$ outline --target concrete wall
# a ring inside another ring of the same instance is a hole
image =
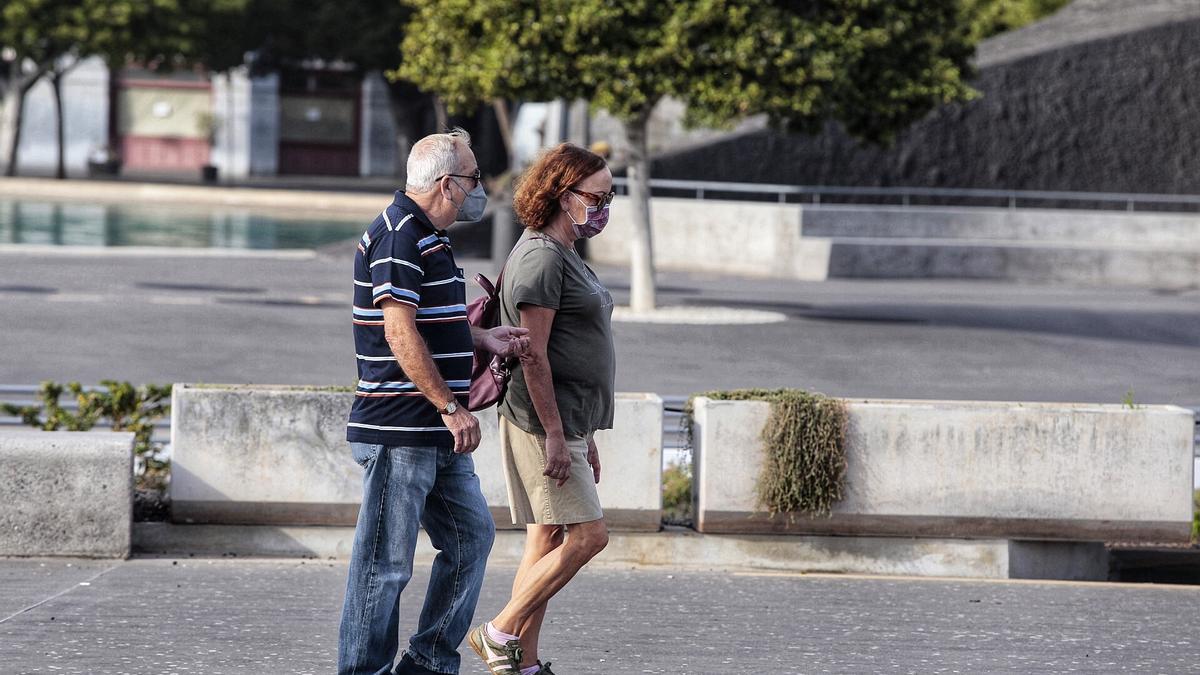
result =
[[[1123,245],[1133,247],[1162,247],[1185,246],[1200,249],[1200,215],[1164,212],[1134,212],[1106,210],[914,206],[906,207],[842,205],[823,205],[819,207],[802,206],[801,228],[805,237],[949,239],[979,242],[994,240],[1014,242],[1070,242],[1076,244]]]
[[[754,276],[822,280],[828,275],[829,241],[801,239],[802,209],[799,205],[655,197],[651,203],[656,266],[660,269],[694,270]],[[588,242],[588,258],[601,263],[629,265],[633,239],[632,206],[628,196],[614,199],[609,225],[604,233]]]
[[[353,393],[295,387],[215,386],[175,385],[172,408],[172,476],[170,491],[175,522],[301,525],[354,525],[361,499],[361,469],[352,461],[345,437],[345,423]],[[651,394],[619,394],[617,401],[615,429],[597,434],[597,443],[609,472],[600,485],[600,497],[611,525],[618,529],[658,529],[661,519],[661,399]],[[498,428],[494,411],[479,412],[484,441],[473,456],[484,494],[500,527],[509,526],[506,491],[498,451]]]
[[[3,429],[0,436],[0,556],[43,556],[128,557],[131,547],[133,472],[133,434],[120,432],[50,432],[22,429]]]
[[[958,278],[1097,285],[1125,285],[1182,288],[1200,284],[1200,216],[1169,213],[1134,213],[1107,211],[977,208],[808,205],[656,197],[651,203],[656,264],[661,269],[818,281],[833,278]],[[612,218],[605,234],[589,241],[589,258],[601,263],[628,265],[632,238],[632,212],[627,196],[614,200]]]
[[[756,504],[756,487],[764,453],[760,437],[770,407],[765,403],[696,400],[697,525],[702,532],[790,532],[819,534],[954,537],[1001,537],[1038,540],[1186,540],[1190,533],[1193,444],[1192,412],[1171,406],[1143,406],[1132,410],[1121,406],[931,401],[848,401],[847,468],[844,497],[830,518],[768,517]]]
[[[93,150],[108,145],[109,105],[109,72],[102,59],[90,58],[77,65],[63,82],[63,127],[65,143],[65,165],[69,176],[86,175],[88,155]],[[56,126],[52,86],[44,79],[30,90],[24,103],[24,115],[19,152],[19,171],[23,174],[52,174],[56,167],[57,157]]]

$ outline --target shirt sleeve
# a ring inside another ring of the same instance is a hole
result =
[[[372,303],[376,306],[386,297],[414,307],[419,307],[421,285],[424,274],[422,261],[416,241],[409,236],[398,232],[386,232],[374,242],[370,250],[369,269],[372,286]]]
[[[515,267],[512,282],[511,296],[514,306],[519,307],[524,304],[534,305],[551,309],[559,310],[564,276],[564,261],[559,253],[548,247],[534,247],[522,253]]]

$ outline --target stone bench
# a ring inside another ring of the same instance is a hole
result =
[[[318,388],[294,387],[175,385],[172,406],[172,477],[170,487],[173,521],[181,523],[292,525],[355,525],[361,497],[362,470],[353,462],[345,436],[345,421],[353,399],[353,392]],[[654,394],[617,394],[615,429],[596,434],[606,471],[598,490],[611,527],[620,530],[658,530],[661,520],[662,400]],[[483,439],[474,456],[482,490],[499,527],[512,527],[499,455],[498,426],[494,409],[479,412]]]
[[[133,481],[133,434],[122,432],[50,432],[28,429],[2,429],[0,433],[0,524],[0,556],[73,556],[111,558],[126,558],[131,548]]]

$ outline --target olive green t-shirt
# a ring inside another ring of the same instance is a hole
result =
[[[611,327],[613,301],[609,292],[573,249],[568,249],[532,230],[526,230],[505,267],[500,296],[502,324],[520,326],[519,308],[523,305],[534,305],[556,310],[548,342],[548,357],[557,404],[565,436],[583,437],[598,429],[611,429],[613,420],[615,376],[615,353]],[[523,368],[516,366],[498,410],[501,414],[525,432],[546,435],[530,398]]]

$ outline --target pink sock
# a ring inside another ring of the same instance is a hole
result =
[[[535,664],[525,668],[520,671],[520,675],[535,675],[541,668],[540,664]]]
[[[518,636],[505,633],[495,628],[491,622],[486,623],[486,631],[491,639],[502,644],[505,644],[510,641],[519,639]]]

